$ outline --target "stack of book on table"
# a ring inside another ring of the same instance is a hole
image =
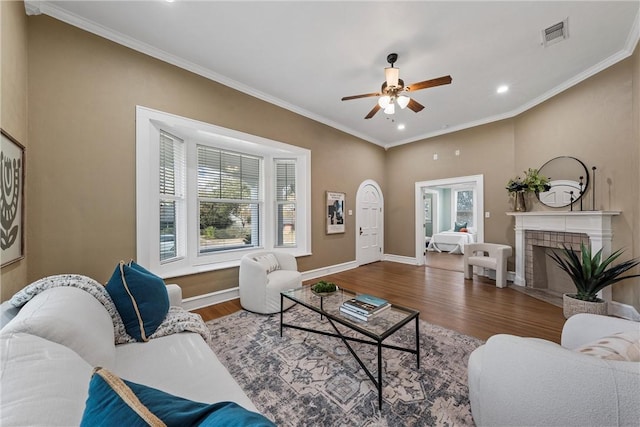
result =
[[[343,313],[361,320],[367,320],[376,314],[392,306],[389,302],[383,299],[366,294],[362,294],[343,302],[339,309]]]

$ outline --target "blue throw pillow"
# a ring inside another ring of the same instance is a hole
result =
[[[167,426],[244,427],[276,427],[273,423],[262,415],[247,410],[233,402],[221,402],[214,404],[208,404],[191,401],[150,387],[123,380],[105,369],[96,368],[89,385],[89,392],[80,427],[111,426]]]
[[[454,227],[454,232],[460,232],[461,229],[467,227],[467,222],[455,222]]]
[[[128,265],[121,261],[106,285],[106,289],[113,301],[123,321],[127,333],[138,341],[147,341],[164,320],[170,306],[166,285],[162,279],[133,262]]]

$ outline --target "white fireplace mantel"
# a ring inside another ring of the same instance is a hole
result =
[[[608,256],[612,250],[612,217],[619,215],[620,211],[566,211],[562,212],[550,211],[541,211],[537,212],[508,212],[507,215],[515,217],[515,254],[516,268],[514,284],[522,286],[526,285],[525,274],[525,230],[579,233],[587,234],[592,251],[603,249],[603,256]],[[610,291],[608,295],[603,295],[604,299],[611,300]]]

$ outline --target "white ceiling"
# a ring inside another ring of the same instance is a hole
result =
[[[639,1],[514,1],[510,2],[358,1],[164,1],[27,1],[25,6],[30,14],[43,13],[202,75],[229,86],[387,148],[516,115],[632,54],[639,38]],[[341,102],[343,96],[379,91],[387,64],[386,57],[391,51],[399,54],[400,77],[408,84],[446,75],[452,75],[453,84],[414,92],[411,96],[427,107],[418,114],[406,109],[389,116],[380,111],[370,121],[363,118],[375,105],[376,97]],[[547,47],[542,46],[542,30],[567,18],[570,38]],[[495,89],[504,83],[511,88],[507,93],[498,95]],[[401,123],[407,127],[401,131],[396,128]]]

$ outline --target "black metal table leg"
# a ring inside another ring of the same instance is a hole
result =
[[[377,385],[378,391],[379,397],[378,395],[379,405],[379,410],[382,410],[382,345],[381,341],[378,341],[378,383]]]
[[[280,312],[280,337],[282,337],[283,331],[283,308],[284,304],[283,303],[284,297],[281,293],[280,296],[281,307]]]
[[[420,317],[416,316],[415,321],[416,342],[416,355],[417,367],[419,370],[420,366],[420,357],[419,336],[419,318]]]

